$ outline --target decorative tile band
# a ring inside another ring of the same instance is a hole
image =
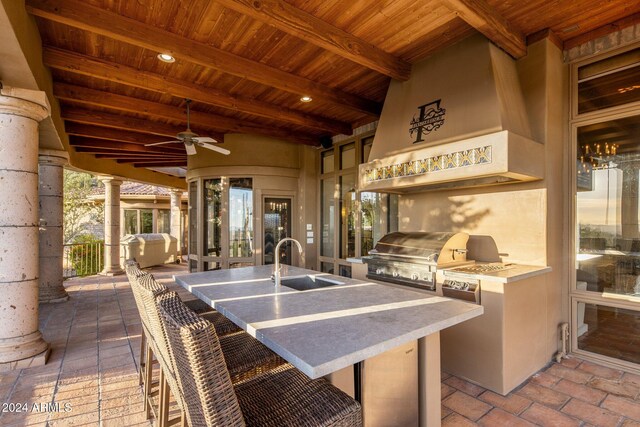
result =
[[[366,178],[366,182],[372,182],[409,176],[421,175],[433,172],[481,164],[487,164],[492,162],[492,156],[491,145],[487,145],[466,150],[430,157],[424,159],[414,160],[387,166],[382,166],[377,168],[365,170]]]

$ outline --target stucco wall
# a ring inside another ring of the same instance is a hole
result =
[[[315,217],[317,210],[317,175],[318,151],[314,148],[282,141],[276,139],[254,135],[236,134],[227,134],[222,146],[232,152],[228,157],[208,150],[198,149],[198,155],[189,157],[188,164],[187,181],[201,178],[218,177],[253,177],[254,200],[255,264],[262,264],[263,252],[263,232],[262,228],[263,202],[265,197],[283,197],[292,199],[292,236],[302,243],[304,253],[302,259],[293,250],[293,262],[297,265],[315,268],[317,261],[317,242],[306,244],[306,224],[315,224]]]
[[[210,150],[198,148],[198,154],[188,157],[188,177],[203,173],[197,170],[220,166],[259,166],[293,168],[299,169],[299,152],[301,146],[272,138],[255,135],[237,134],[227,134],[224,138],[224,143],[220,146],[231,151],[230,155],[226,156]]]

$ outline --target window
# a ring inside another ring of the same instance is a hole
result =
[[[330,173],[334,171],[334,156],[333,151],[326,151],[322,153],[321,168],[321,173]]]
[[[369,251],[373,248],[380,238],[389,232],[397,230],[398,226],[397,222],[398,216],[397,196],[392,196],[385,194],[369,192],[362,192],[360,195],[360,200],[361,228],[360,232],[361,244],[361,255],[368,255]]]
[[[640,324],[640,311],[630,310],[618,307],[591,303],[577,302],[578,332],[578,349],[629,362],[640,364],[640,353],[636,342],[638,335],[638,327],[633,326]]]
[[[157,233],[165,233],[169,234],[171,232],[170,228],[170,210],[166,209],[158,209],[157,228]]]
[[[229,234],[230,238],[229,251],[229,257],[245,258],[253,256],[253,201],[252,178],[230,178],[229,201]]]
[[[575,278],[570,291],[572,307],[572,350],[584,356],[637,369],[640,364],[640,347],[632,344],[632,338],[640,335],[640,146],[639,142],[640,132],[640,46],[625,52],[589,60],[573,66],[573,88],[576,95],[572,107],[577,114],[573,120],[575,164]]]
[[[640,115],[638,115],[577,127],[577,227],[578,239],[577,280],[579,284],[586,283],[585,291],[630,295],[640,295],[640,199],[640,146],[636,140],[640,127]]]
[[[192,243],[189,247],[198,249],[190,252],[191,259],[195,260],[196,268],[200,271],[243,267],[255,264],[254,231],[254,203],[253,178],[220,177],[201,180],[197,179],[189,183],[190,193],[189,204],[190,214],[189,221]],[[202,203],[200,213],[195,209],[199,187],[201,185],[200,199]],[[200,243],[194,244],[199,232]],[[198,221],[202,222],[198,228]]]
[[[334,256],[334,247],[335,231],[334,222],[335,218],[334,211],[335,199],[334,201],[335,185],[335,178],[329,178],[321,181],[321,192],[322,196],[321,205],[321,256],[332,257]]]
[[[640,101],[640,47],[627,52],[584,65],[578,68],[578,114],[581,114]]]
[[[189,215],[188,224],[189,229],[188,238],[189,239],[188,248],[189,254],[197,255],[198,253],[197,243],[198,235],[198,187],[197,182],[189,182],[189,195],[188,199],[189,203],[188,210],[188,217]],[[190,272],[197,271],[197,262],[195,262],[195,268],[193,268],[193,261],[190,264]]]
[[[122,229],[124,234],[145,234],[154,232],[154,211],[157,212],[157,222],[155,232],[162,233],[162,232],[169,233],[170,229],[169,210],[143,209],[125,209],[123,217],[124,224]]]
[[[342,170],[352,168],[356,166],[356,155],[355,142],[350,144],[344,145],[340,147],[340,169]]]
[[[221,234],[222,226],[222,188],[221,179],[204,180],[204,198],[203,202],[204,214],[204,228],[203,232],[204,238],[204,254],[212,256],[221,256],[222,249],[221,248],[222,238]]]
[[[141,233],[145,234],[146,233],[153,233],[153,211],[150,209],[144,209],[140,211],[140,215]]]
[[[356,205],[355,174],[347,174],[340,177],[340,191],[341,195],[340,200],[340,258],[345,259],[349,257],[355,257],[356,247],[355,243],[356,227]]]
[[[374,135],[370,133],[338,143],[332,148],[322,152],[320,158],[321,181],[320,186],[320,269],[324,272],[330,272],[350,277],[352,272],[347,258],[365,255],[372,249],[378,239],[389,232],[397,230],[397,196],[373,193],[359,193],[356,189],[359,164],[368,161]]]
[[[124,229],[124,234],[137,234],[138,228],[138,210],[132,210],[126,209],[128,210],[124,210],[124,220],[125,224]]]

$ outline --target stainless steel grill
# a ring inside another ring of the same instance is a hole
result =
[[[367,264],[367,278],[387,282],[411,286],[436,291],[436,273],[438,268],[467,263],[467,251],[466,247],[469,236],[465,233],[443,232],[393,232],[382,237],[375,247],[364,260]]]

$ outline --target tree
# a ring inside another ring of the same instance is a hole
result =
[[[65,243],[73,243],[82,236],[91,234],[91,227],[97,224],[102,224],[104,220],[104,209],[103,205],[90,200],[88,196],[92,194],[102,184],[90,174],[68,170],[64,169],[64,176],[63,217],[63,237]]]

